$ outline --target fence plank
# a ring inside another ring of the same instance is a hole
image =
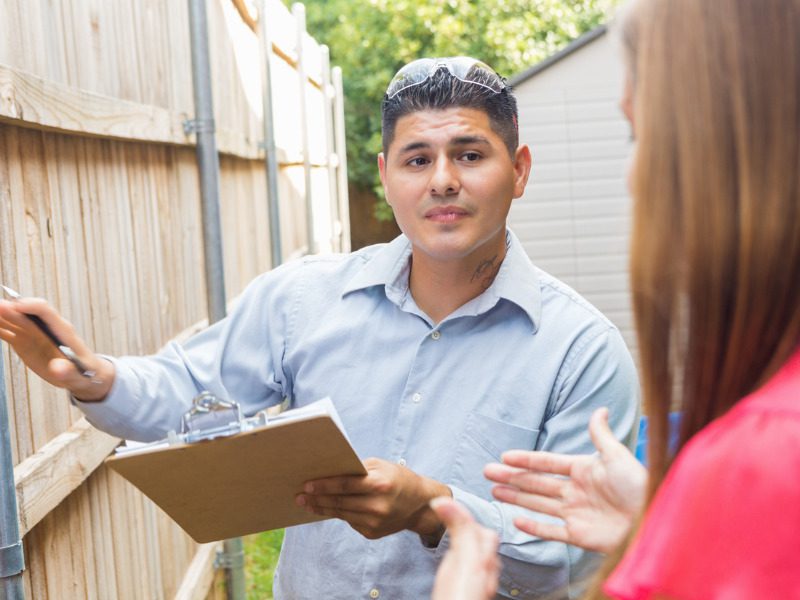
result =
[[[0,65],[0,116],[49,129],[109,137],[157,142],[183,144],[187,143],[182,127],[182,118],[164,108],[140,104],[74,88],[11,67]]]
[[[137,103],[78,89],[48,80],[8,66],[0,65],[0,120],[17,125],[32,126],[45,130],[109,138],[188,146],[195,145],[194,139],[185,133],[183,124],[188,115],[176,113],[161,107]],[[221,153],[254,160],[263,159],[263,151],[256,142],[236,131],[219,127],[217,131],[218,149]]]
[[[23,536],[88,477],[118,443],[119,439],[94,429],[85,419],[81,419],[78,423],[46,444],[37,452],[24,460],[14,468],[14,473],[20,517],[20,529]]]
[[[208,543],[200,546],[186,573],[181,586],[175,596],[175,600],[204,600],[210,589],[214,578],[213,564],[214,558],[219,547],[219,543]]]

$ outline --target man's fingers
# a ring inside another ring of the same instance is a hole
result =
[[[10,329],[6,328],[0,321],[0,339],[10,344],[12,343],[16,337],[16,333]]]
[[[514,525],[520,530],[540,538],[550,540],[568,543],[571,543],[569,534],[564,526],[537,521],[523,517],[518,517],[514,519]]]
[[[348,511],[341,509],[321,507],[309,507],[305,507],[307,512],[326,517],[342,519],[355,528],[370,527],[374,526],[374,517],[366,513]]]
[[[25,330],[33,327],[33,323],[25,315],[19,306],[19,301],[12,301],[0,300],[0,321],[5,329],[18,329]]]
[[[499,501],[517,505],[538,512],[561,518],[564,504],[561,500],[540,495],[521,492],[516,488],[499,485],[492,488],[492,496]]]
[[[6,320],[19,328],[20,332],[38,339],[47,337],[29,317],[34,316],[42,321],[56,337],[76,351],[81,358],[87,358],[93,354],[76,332],[72,324],[59,313],[45,300],[38,298],[23,298],[15,301],[0,301],[0,320]],[[48,343],[52,345],[52,341],[48,339]]]
[[[336,477],[314,480],[306,482],[303,487],[303,491],[308,494],[319,495],[339,495],[362,494],[368,491],[365,485],[366,476],[346,476],[344,477]]]
[[[380,513],[380,507],[373,496],[365,495],[313,495],[299,494],[296,499],[299,505],[322,509],[329,509],[337,511],[343,511],[376,514]]]
[[[537,451],[512,450],[503,453],[502,458],[503,463],[512,467],[516,467],[539,472],[563,475],[568,475],[572,466],[580,457]]]

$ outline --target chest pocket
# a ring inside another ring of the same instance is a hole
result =
[[[532,429],[509,423],[485,416],[473,411],[467,417],[464,433],[457,445],[453,466],[451,482],[466,491],[487,499],[491,498],[490,490],[493,484],[483,477],[483,467],[490,462],[499,462],[503,452],[513,449],[531,450],[535,447],[540,429]]]

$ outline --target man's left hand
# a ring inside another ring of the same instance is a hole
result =
[[[369,539],[376,539],[406,529],[413,531],[425,538],[438,540],[443,532],[443,525],[429,505],[430,499],[440,496],[452,496],[450,489],[442,483],[415,473],[406,467],[376,458],[369,458],[364,463],[367,472],[367,476],[351,476],[333,477],[305,482],[303,492],[296,497],[297,505],[305,507],[308,512],[342,519],[346,521],[357,531]]]

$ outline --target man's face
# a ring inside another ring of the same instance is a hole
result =
[[[505,223],[512,199],[522,196],[530,168],[530,154],[526,146],[519,147],[513,160],[502,140],[492,129],[487,113],[476,109],[455,107],[442,110],[426,110],[405,115],[397,121],[394,138],[385,157],[382,153],[378,158],[380,174],[387,198],[400,228],[412,242],[415,253],[420,252],[434,260],[443,262],[473,258],[483,260],[498,252],[505,243]]]

